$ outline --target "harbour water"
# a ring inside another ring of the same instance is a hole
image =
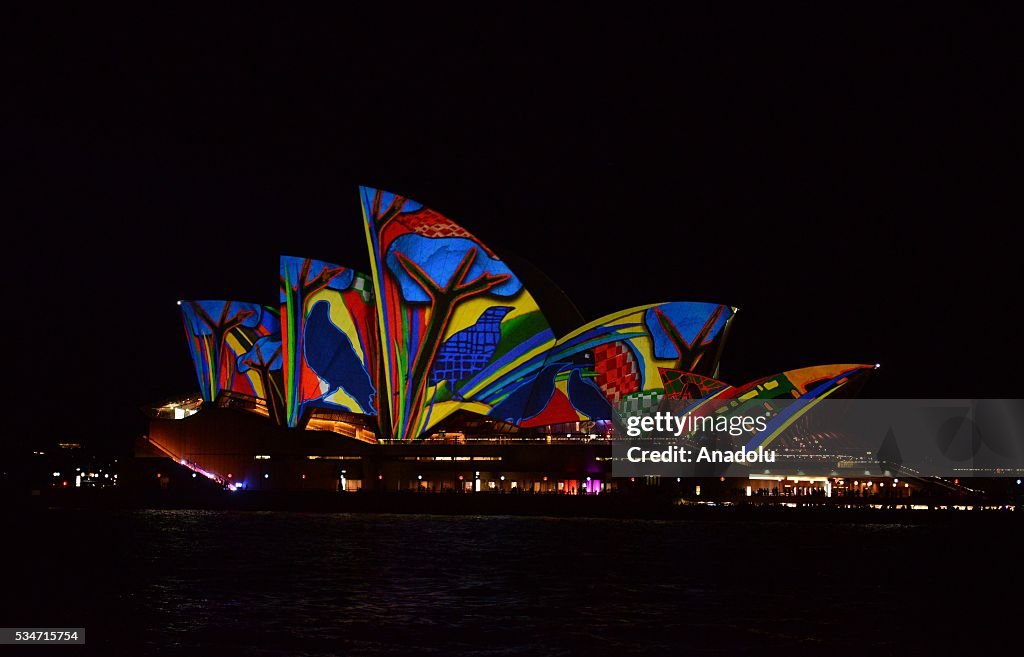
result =
[[[865,655],[1014,651],[1021,593],[1019,516],[996,516],[965,529],[946,523],[881,524],[695,521],[172,510],[148,511],[36,511],[5,515],[3,626],[86,627],[86,646],[52,648],[56,654],[199,655],[519,655],[860,653]]]

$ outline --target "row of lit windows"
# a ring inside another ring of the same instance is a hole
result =
[[[407,461],[502,461],[502,456],[406,456],[399,459]],[[346,456],[332,455],[328,456],[316,455],[306,455],[307,460],[360,460],[361,456]],[[254,460],[271,460],[271,456],[266,454],[255,454]]]
[[[501,461],[503,457],[497,456],[460,456],[456,457],[448,456],[406,456],[399,459],[407,461],[471,461]]]

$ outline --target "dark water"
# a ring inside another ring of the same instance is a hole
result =
[[[86,626],[88,646],[53,648],[54,654],[223,655],[488,655],[818,653],[909,654],[993,651],[1016,653],[1022,611],[1020,522],[1012,517],[971,524],[874,525],[708,522],[183,511],[51,512],[6,519],[3,626]]]

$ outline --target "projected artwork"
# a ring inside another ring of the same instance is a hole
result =
[[[722,305],[694,302],[674,302],[637,307],[618,312],[586,325],[560,339],[539,361],[525,364],[484,392],[502,397],[490,412],[492,416],[527,427],[587,420],[606,420],[618,415],[630,415],[654,410],[665,392],[659,369],[684,367],[687,372],[715,373],[734,308]]]
[[[272,415],[278,419],[283,404],[279,379],[281,367],[280,354],[274,355],[280,348],[280,322],[276,309],[252,303],[218,300],[180,301],[188,342],[203,399],[208,402],[213,402],[221,391],[231,391],[265,400]]]
[[[728,305],[702,302],[655,303],[624,309],[557,337],[531,293],[498,254],[453,220],[406,197],[366,187],[359,189],[372,275],[316,259],[282,256],[279,263],[279,312],[260,305],[225,301],[182,302],[188,340],[204,400],[213,401],[224,390],[265,398],[275,420],[288,427],[303,428],[316,408],[373,417],[379,439],[408,441],[427,437],[440,422],[460,410],[528,430],[582,422],[620,420],[666,408],[729,413],[745,404],[778,398],[815,400],[826,396],[873,368],[865,365],[838,365],[794,370],[735,387],[719,381],[719,361],[736,309]]]
[[[762,378],[741,386],[730,386],[708,378],[690,388],[691,396],[666,397],[666,402],[658,410],[669,410],[676,415],[751,416],[767,413],[771,416],[766,430],[751,436],[747,442],[747,450],[766,446],[797,419],[819,402],[827,398],[841,388],[861,379],[874,370],[875,366],[859,364],[836,364],[801,368]],[[688,374],[663,370],[663,376],[672,381],[687,381]],[[800,403],[772,405],[770,400],[796,400]]]
[[[312,259],[283,256],[280,261],[280,289],[286,418],[288,427],[298,427],[307,408],[330,408],[369,415],[377,415],[378,393],[376,377],[379,348],[377,336],[372,283],[368,277],[351,269]]]
[[[683,370],[663,368],[658,368],[664,388],[664,399],[669,400],[702,400],[729,387],[727,384],[711,378]]]
[[[733,389],[730,393],[730,397],[741,401],[752,398],[765,399],[792,398],[796,399],[821,397],[839,387],[848,383],[857,376],[873,370],[875,366],[856,364],[837,364],[810,367],[792,370],[758,380]]]
[[[284,418],[283,380],[282,371],[282,345],[279,334],[261,337],[255,341],[250,349],[237,360],[238,371],[247,375],[253,387],[253,394],[258,398],[267,401],[269,415],[276,424],[281,424]]]
[[[389,421],[384,433],[398,440],[414,439],[459,408],[486,414],[491,407],[480,392],[524,361],[541,355],[554,341],[553,333],[532,296],[502,260],[460,225],[412,200],[379,190],[361,188],[364,218],[376,290],[379,294],[378,325],[382,345],[389,346],[383,358]]]

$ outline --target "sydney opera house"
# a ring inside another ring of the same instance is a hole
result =
[[[224,300],[178,301],[199,386],[197,395],[156,406],[142,447],[231,489],[407,490],[504,491],[591,494],[614,490],[626,484],[611,476],[611,443],[624,418],[654,412],[671,399],[702,406],[711,413],[742,403],[821,397],[863,379],[874,365],[826,365],[789,371],[736,386],[719,381],[719,359],[737,309],[717,303],[676,301],[635,306],[595,320],[567,325],[564,299],[543,276],[503,259],[459,224],[409,198],[370,188],[360,188],[370,272],[313,259],[283,255],[279,270],[279,304]],[[770,443],[774,434],[753,438],[758,446]]]

